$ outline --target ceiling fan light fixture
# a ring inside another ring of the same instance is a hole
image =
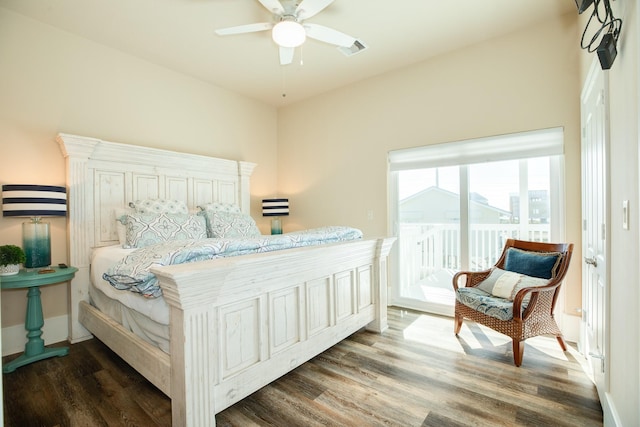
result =
[[[297,47],[303,44],[306,39],[306,32],[303,26],[299,23],[292,20],[284,20],[274,25],[272,32],[272,37],[275,43],[282,47],[291,48]]]

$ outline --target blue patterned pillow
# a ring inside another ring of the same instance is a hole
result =
[[[126,246],[132,248],[140,248],[168,241],[191,239],[203,239],[207,237],[205,219],[197,215],[175,214],[164,213],[160,214],[153,214],[135,213],[127,215],[126,226]]]
[[[200,213],[206,218],[207,228],[207,236],[213,238],[232,238],[255,237],[259,237],[261,234],[255,222],[251,216],[240,213],[207,210]]]
[[[209,203],[198,207],[203,211],[222,212],[241,214],[242,212],[239,206],[235,204],[220,202],[212,202],[214,203]]]
[[[124,208],[114,208],[114,214],[116,222],[116,230],[119,242],[122,247],[125,248],[127,247],[126,238],[126,229],[127,215],[136,212],[132,209]]]
[[[463,287],[458,289],[455,296],[457,301],[475,310],[500,320],[507,321],[513,319],[513,303],[505,299],[499,298],[474,287]],[[526,309],[526,302],[522,307]]]
[[[515,248],[508,248],[504,265],[505,270],[539,278],[549,279],[555,276],[557,267],[561,261],[562,254],[557,252],[542,252],[526,251]]]
[[[168,213],[169,214],[188,214],[188,208],[185,202],[177,200],[157,199],[146,199],[142,200],[137,200],[129,205],[134,208],[137,213],[156,214]]]

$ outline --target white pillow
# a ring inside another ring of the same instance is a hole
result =
[[[519,290],[528,287],[539,287],[547,285],[550,281],[547,279],[537,278],[514,272],[503,270],[499,268],[495,268],[486,279],[476,286],[478,288],[494,296],[512,301]]]

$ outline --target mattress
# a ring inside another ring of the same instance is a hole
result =
[[[169,354],[169,307],[163,297],[153,298],[146,298],[139,294],[125,290],[117,290],[102,278],[103,273],[111,266],[136,249],[125,249],[118,245],[93,249],[91,260],[91,285],[89,289],[90,300],[92,305],[127,329],[146,341]]]

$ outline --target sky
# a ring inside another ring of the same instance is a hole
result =
[[[487,198],[489,205],[505,210],[510,211],[509,196],[519,191],[519,160],[505,161],[468,165],[469,173],[470,192],[475,192]],[[459,166],[403,171],[399,172],[399,196],[401,200],[438,183],[439,187],[455,193],[459,193]],[[534,158],[526,160],[528,186],[530,190],[550,190],[549,175],[549,157],[543,158]]]

